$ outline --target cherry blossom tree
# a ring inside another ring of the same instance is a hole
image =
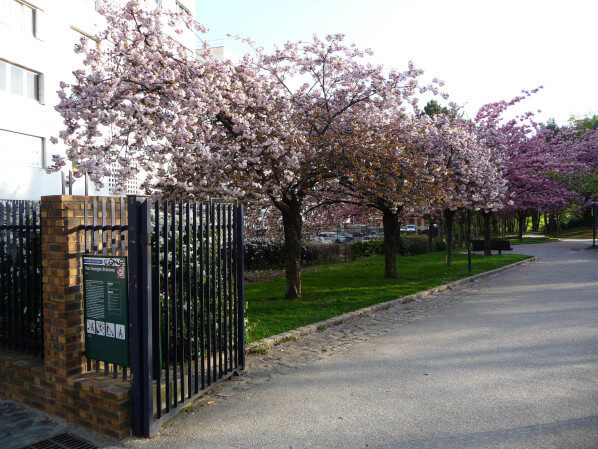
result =
[[[427,120],[406,115],[404,111],[396,109],[392,111],[372,111],[367,116],[355,117],[352,121],[351,133],[338,137],[330,171],[335,172],[335,181],[327,185],[325,190],[327,201],[354,205],[363,209],[369,209],[382,217],[384,232],[385,269],[384,276],[388,278],[397,278],[396,256],[400,243],[400,219],[406,216],[433,209],[432,204],[438,201],[437,197],[440,192],[436,187],[442,174],[441,169],[435,160],[436,156],[434,147],[430,145],[430,134],[434,129]]]
[[[258,57],[252,62],[247,58],[244,63],[257,67],[262,75],[274,81],[282,98],[287,102],[284,121],[289,123],[297,137],[284,148],[292,158],[270,160],[270,166],[259,172],[263,195],[281,212],[285,239],[287,298],[301,297],[299,256],[304,214],[313,212],[324,205],[331,205],[327,196],[331,185],[338,184],[338,172],[331,165],[332,155],[349,140],[359,138],[361,130],[378,126],[381,117],[405,115],[405,110],[416,102],[415,94],[421,90],[416,79],[423,73],[411,66],[404,72],[391,71],[385,72],[381,66],[371,66],[364,58],[372,52],[359,50],[355,45],[346,45],[341,34],[320,39],[314,36],[313,42],[289,43],[268,55],[258,48]],[[437,90],[433,84],[430,89]]]
[[[63,85],[57,110],[64,116],[65,128],[59,135],[68,146],[67,158],[74,162],[100,186],[107,175],[116,174],[121,186],[134,176],[144,175],[143,186],[148,193],[173,197],[202,199],[211,196],[228,196],[256,202],[254,208],[268,207],[268,200],[285,212],[286,243],[291,246],[300,242],[300,223],[295,215],[287,220],[288,211],[299,210],[291,198],[299,197],[319,180],[315,158],[310,161],[309,150],[317,157],[317,150],[306,145],[307,132],[297,124],[298,113],[283,90],[286,86],[274,76],[264,76],[254,61],[247,58],[239,64],[217,61],[205,50],[201,57],[185,48],[172,36],[189,26],[201,32],[206,29],[185,16],[159,10],[145,11],[137,0],[131,0],[122,9],[112,5],[102,10],[108,26],[96,36],[97,46],[78,46],[76,50],[85,55],[85,68],[74,72],[76,82],[71,86]],[[56,155],[53,170],[58,170],[67,161]],[[291,268],[288,277],[297,281],[298,271]],[[289,297],[299,297],[300,287],[293,289]],[[291,190],[281,192],[281,186]]]
[[[576,171],[578,165],[577,156],[574,149],[564,144],[562,137],[545,128],[538,127],[536,134],[530,137],[524,136],[509,147],[508,152],[507,176],[509,181],[509,196],[512,204],[507,209],[516,212],[519,223],[519,236],[521,240],[525,229],[526,217],[535,212],[556,212],[568,207],[575,201],[575,193],[569,186],[567,181]]]
[[[516,147],[527,138],[526,136],[534,131],[533,113],[529,112],[524,113],[511,120],[505,120],[505,112],[510,108],[536,93],[544,87],[540,87],[529,91],[524,89],[521,95],[515,97],[508,101],[504,100],[486,104],[479,109],[474,119],[468,123],[469,129],[477,134],[481,142],[491,150],[490,155],[493,165],[504,172],[508,179],[508,150]],[[496,208],[481,207],[484,220],[484,255],[491,255],[490,245],[492,216]],[[503,205],[507,206],[514,200],[508,195]]]
[[[449,267],[452,263],[452,258],[455,215],[459,209],[488,210],[496,210],[503,207],[506,196],[507,182],[503,174],[500,161],[490,148],[484,145],[477,135],[469,130],[469,124],[458,119],[454,115],[438,114],[432,117],[435,132],[431,138],[431,144],[437,149],[437,160],[443,168],[444,175],[438,189],[444,193],[440,197],[441,202],[438,209],[442,211],[444,219],[446,242],[446,263]]]

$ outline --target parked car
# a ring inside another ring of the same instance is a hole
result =
[[[347,241],[347,239],[343,236],[335,232],[320,232],[317,236],[317,241],[321,243],[343,243]]]
[[[357,231],[352,233],[353,237],[364,237],[365,234],[363,232]]]
[[[416,226],[414,225],[407,225],[406,230],[407,233],[415,233],[416,231]]]
[[[354,236],[350,234],[346,233],[338,233],[338,235],[346,239],[344,240],[347,241],[352,241],[354,240]]]
[[[376,234],[372,234],[370,235],[364,236],[362,240],[365,241],[378,240],[382,238],[382,236]]]

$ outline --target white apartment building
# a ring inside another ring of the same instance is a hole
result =
[[[61,81],[69,82],[73,80],[72,71],[81,66],[82,57],[74,52],[74,45],[84,36],[92,36],[103,26],[103,18],[96,12],[102,0],[0,0],[0,199],[38,199],[43,195],[61,194],[61,173],[47,174],[45,170],[52,162],[52,154],[65,154],[64,144],[60,143],[53,145],[49,138],[57,135],[62,126],[62,118],[54,108],[59,101],[57,93]],[[195,16],[194,0],[144,0],[148,7],[160,6]],[[89,183],[89,195],[109,194],[109,185],[113,184],[108,180],[106,187],[99,189]],[[73,185],[73,194],[84,194],[84,178],[79,178]],[[190,49],[195,49],[195,35],[190,31],[182,43]],[[134,182],[127,193],[137,193]]]

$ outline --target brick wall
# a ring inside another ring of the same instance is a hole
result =
[[[23,354],[0,350],[0,395],[18,401],[115,438],[123,438],[130,433],[130,382],[87,371],[87,364],[84,354],[83,293],[81,257],[85,249],[85,235],[81,227],[84,223],[85,196],[48,196],[42,198],[41,210],[44,354],[44,361]],[[120,201],[115,203],[117,225],[120,225]],[[87,197],[89,212],[93,203],[92,197]],[[109,207],[106,214],[111,214]]]

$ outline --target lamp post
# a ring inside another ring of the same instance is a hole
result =
[[[597,220],[598,206],[595,204],[594,204],[592,210],[593,208],[593,246],[596,246],[597,228]]]
[[[471,210],[467,209],[467,231],[466,236],[467,242],[468,264],[468,272],[471,274],[472,269],[471,264],[472,255],[471,254]]]

